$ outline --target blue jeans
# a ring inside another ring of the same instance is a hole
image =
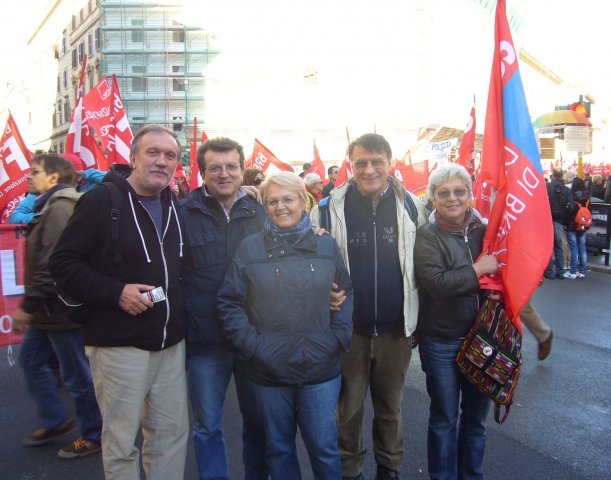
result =
[[[426,375],[427,391],[431,400],[427,445],[429,474],[431,479],[440,480],[461,480],[483,479],[482,465],[485,447],[485,423],[491,403],[488,397],[478,391],[458,370],[455,359],[463,340],[459,339],[452,340],[436,339],[423,336],[418,344],[422,367]],[[459,399],[460,401],[460,424],[458,415]]]
[[[570,273],[574,274],[578,271],[585,276],[587,268],[586,234],[585,232],[566,231],[567,239],[570,251]]]
[[[254,385],[259,409],[263,418],[266,438],[266,458],[272,480],[298,480],[302,479],[298,460],[295,441],[297,427],[298,425],[309,456],[315,480],[337,480],[342,478],[341,460],[338,445],[338,435],[336,421],[336,410],[341,380],[339,376],[334,379],[320,384],[293,386],[270,386]]]
[[[208,349],[205,354],[199,353],[187,355],[187,368],[190,398],[194,415],[194,447],[200,480],[209,479],[229,479],[228,462],[222,424],[223,407],[230,378],[233,372],[239,404],[243,419],[243,458],[246,480],[266,480],[268,476],[265,460],[265,442],[262,422],[257,411],[253,385],[241,372],[237,363],[238,355],[234,350],[221,346],[213,346]]]
[[[58,359],[64,376],[64,382],[75,403],[75,411],[81,427],[81,437],[97,443],[101,442],[102,417],[97,403],[89,365],[85,354],[81,330],[51,331],[29,328],[24,336],[19,355],[19,364],[23,370],[30,395],[36,404],[43,428],[50,429],[56,428],[69,417],[61,396],[56,377],[49,367],[49,362],[55,355]]]

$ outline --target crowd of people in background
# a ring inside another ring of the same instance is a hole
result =
[[[222,479],[230,477],[222,420],[227,389],[233,376],[242,419],[244,473],[247,480],[301,479],[295,441],[298,426],[316,479],[361,480],[366,450],[363,433],[366,392],[373,406],[373,448],[377,480],[398,479],[404,454],[402,407],[405,381],[413,349],[418,347],[430,402],[428,426],[428,470],[431,478],[481,479],[490,400],[462,377],[453,361],[486,293],[480,289],[479,278],[499,269],[495,256],[481,253],[486,224],[472,205],[472,178],[463,167],[450,163],[431,172],[427,192],[431,210],[388,173],[393,151],[381,134],[365,134],[350,143],[348,152],[354,176],[337,186],[338,166],[329,166],[327,183],[305,163],[301,174],[244,169],[244,150],[236,141],[222,137],[208,140],[196,151],[203,187],[189,191],[176,134],[162,126],[148,124],[136,133],[130,151],[130,165],[113,165],[108,173],[85,168],[76,155],[43,154],[35,157],[28,178],[30,193],[11,215],[10,222],[28,224],[25,294],[21,307],[12,314],[16,327],[26,330],[19,358],[30,394],[36,403],[41,427],[24,439],[24,446],[44,445],[73,431],[75,424],[64,407],[55,374],[59,363],[64,382],[74,401],[81,436],[58,451],[59,458],[72,459],[101,452],[106,479],[140,479],[140,457],[148,479],[181,479],[184,475],[188,433],[192,431],[199,479]],[[585,279],[587,274],[585,235],[571,221],[580,205],[611,200],[611,182],[598,175],[581,179],[555,168],[547,188],[554,228],[553,254],[544,277],[551,279]],[[528,301],[520,315],[537,340],[539,361],[550,355],[553,332]],[[143,431],[142,452],[135,446],[138,431]],[[194,416],[190,428],[187,398]],[[568,244],[568,269],[563,243]]]

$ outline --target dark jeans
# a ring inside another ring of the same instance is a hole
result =
[[[297,480],[302,479],[296,450],[295,439],[298,425],[308,453],[315,480],[339,480],[341,476],[341,463],[337,440],[336,411],[340,385],[340,376],[321,384],[292,386],[255,386],[258,407],[264,422],[266,450],[266,459],[272,480]]]
[[[56,378],[48,364],[57,355],[64,377],[64,382],[75,403],[76,414],[81,426],[81,435],[86,439],[97,443],[101,442],[102,417],[96,399],[89,364],[85,355],[81,330],[55,331],[47,331],[29,327],[24,337],[19,356],[19,363],[24,373],[29,392],[36,404],[43,428],[50,429],[57,428],[69,416],[62,399]]]
[[[564,270],[564,257],[562,240],[564,233],[563,225],[561,223],[553,221],[554,235],[553,254],[549,262],[546,272],[549,275],[554,275],[559,276],[563,274]]]
[[[395,471],[399,471],[403,456],[403,438],[401,406],[403,395],[405,379],[411,356],[411,338],[405,338],[402,327],[377,337],[368,337],[355,333],[352,338],[349,352],[341,354],[342,380],[337,416],[339,435],[339,445],[342,461],[343,476],[355,476],[361,473],[366,450],[363,444],[362,428],[364,409],[364,400],[369,387],[374,411],[373,428],[373,440],[374,456],[377,463]]]
[[[431,401],[427,445],[429,478],[436,480],[468,480],[483,479],[482,466],[485,448],[485,423],[491,403],[487,396],[481,393],[459,372],[455,359],[463,340],[459,339],[452,340],[436,339],[423,336],[418,344],[422,367],[426,375],[427,391]],[[460,420],[458,413],[460,400]]]
[[[213,346],[204,354],[187,355],[187,363],[189,391],[194,417],[193,435],[195,452],[200,480],[211,479],[229,479],[228,462],[222,426],[223,407],[230,378],[233,373],[239,404],[243,419],[243,458],[245,470],[245,478],[249,480],[264,480],[268,478],[267,468],[265,462],[265,440],[262,421],[257,411],[253,384],[240,371],[237,364],[237,354],[234,350],[219,346]]]

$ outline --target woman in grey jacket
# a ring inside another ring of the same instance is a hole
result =
[[[254,382],[258,408],[263,419],[266,438],[266,459],[272,479],[301,479],[295,444],[296,428],[298,424],[308,451],[315,479],[341,479],[341,465],[338,447],[335,414],[340,385],[339,354],[347,349],[351,338],[353,301],[351,282],[335,241],[329,236],[316,236],[312,230],[309,218],[305,213],[306,191],[302,180],[295,174],[283,172],[271,176],[262,183],[261,193],[269,215],[264,231],[247,237],[240,245],[218,296],[219,313],[227,336],[240,352],[248,377]],[[347,298],[338,311],[329,311],[329,294],[334,282],[346,292]]]

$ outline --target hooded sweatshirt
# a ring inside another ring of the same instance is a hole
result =
[[[122,196],[119,212],[115,212],[115,221],[111,216],[111,194],[107,188],[99,186],[84,194],[77,204],[74,213],[64,231],[50,260],[50,270],[57,283],[74,299],[83,303],[88,314],[84,329],[84,337],[86,345],[105,346],[131,346],[153,351],[170,347],[183,339],[185,332],[184,298],[179,279],[182,250],[182,238],[172,193],[166,187],[160,194],[163,230],[160,236],[152,218],[127,180],[130,170],[126,165],[113,165],[104,181],[115,183]],[[119,308],[119,299],[125,285],[132,283],[144,284],[163,288],[166,299],[157,303],[144,313],[133,316]],[[117,221],[119,226],[119,242],[113,242],[111,223]],[[120,260],[116,254],[116,249],[120,249]]]

